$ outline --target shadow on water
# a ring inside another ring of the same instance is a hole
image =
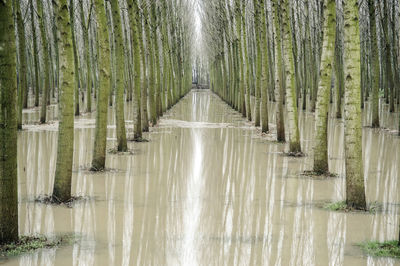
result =
[[[398,213],[399,189],[398,179],[400,160],[399,138],[365,127],[363,139],[367,202],[380,202],[384,211],[374,214],[336,213],[317,208],[307,203],[326,201],[339,201],[344,199],[344,178],[317,180],[310,178],[289,178],[312,168],[314,121],[312,113],[300,113],[300,125],[303,150],[309,156],[298,158],[281,156],[287,145],[265,141],[253,127],[208,90],[190,92],[180,103],[173,107],[145,137],[152,140],[147,143],[129,143],[129,149],[136,151],[133,155],[108,154],[106,167],[122,171],[108,171],[94,175],[84,170],[85,166],[90,165],[94,134],[94,115],[87,115],[76,119],[73,182],[73,193],[89,198],[71,209],[58,206],[35,203],[32,199],[51,192],[55,169],[57,126],[28,126],[18,136],[19,207],[19,224],[21,234],[43,234],[47,236],[72,232],[82,237],[72,246],[41,251],[5,261],[5,265],[267,265],[392,265],[400,263],[392,259],[380,259],[364,256],[354,244],[368,239],[387,240],[397,237]],[[329,122],[329,137],[330,171],[344,177],[343,123],[332,118]],[[108,149],[114,148],[116,141],[113,113],[110,111]],[[128,134],[132,133],[134,113],[126,111]],[[269,114],[272,128],[275,120],[275,106],[271,105]],[[36,115],[33,111],[23,119],[34,120]],[[127,110],[135,109],[128,105]]]

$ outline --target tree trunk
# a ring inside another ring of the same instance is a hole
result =
[[[360,77],[360,42],[358,12],[359,14],[357,0],[348,0],[343,2],[344,10],[344,52],[345,74],[345,157],[346,179],[346,197],[347,205],[352,207],[364,209],[366,208],[364,181],[362,159],[362,133],[361,100],[361,93],[360,88],[361,84]]]
[[[40,89],[39,80],[39,54],[37,44],[37,38],[35,22],[35,12],[34,7],[33,0],[30,0],[31,21],[31,26],[33,46],[33,50],[34,70],[34,81],[35,91],[34,89],[35,95],[35,99],[34,104],[36,107],[39,106],[39,93]]]
[[[18,114],[17,125],[18,129],[22,129],[22,111],[26,96],[26,93],[28,89],[27,84],[27,72],[26,49],[26,44],[24,19],[21,10],[20,1],[15,1],[15,10],[17,17],[18,44],[18,52],[19,60],[18,77],[19,81],[18,86]]]
[[[120,10],[118,1],[111,1],[111,7],[114,30],[114,42],[116,58],[116,67],[115,71],[116,85],[116,96],[115,100],[116,104],[116,125],[117,143],[117,147],[118,151],[126,152],[128,148],[127,144],[125,123],[124,112],[124,46],[122,32],[122,26],[121,21]]]
[[[275,27],[275,73],[276,71],[275,77],[275,81],[276,91],[278,94],[278,105],[276,118],[277,128],[277,141],[282,142],[286,141],[285,133],[284,116],[284,111],[283,104],[285,95],[284,94],[284,89],[283,82],[284,76],[282,64],[282,38],[281,40],[282,32],[282,20],[281,7],[279,3],[273,2],[275,13],[274,21]]]
[[[0,244],[9,243],[18,240],[18,189],[17,166],[17,115],[16,110],[17,98],[16,55],[16,46],[14,30],[13,7],[13,1],[0,1],[0,48],[0,86],[0,96],[1,94],[0,111]]]
[[[325,0],[324,9],[325,17],[323,31],[323,41],[322,56],[320,70],[319,86],[317,97],[315,117],[315,126],[314,161],[314,172],[321,174],[329,172],[328,159],[328,122],[329,100],[331,84],[331,76],[333,68],[334,49],[336,26],[336,9],[335,0]]]
[[[379,56],[377,35],[376,26],[376,11],[375,0],[368,0],[369,13],[370,23],[371,47],[371,65],[372,69],[371,73],[372,83],[372,99],[371,103],[372,111],[372,127],[379,128],[380,124],[379,117],[379,89],[380,73]]]
[[[60,6],[56,15],[61,38],[59,42],[61,46],[60,52],[60,68],[62,72],[63,81],[59,89],[59,125],[56,168],[53,192],[53,197],[56,197],[59,201],[64,202],[68,201],[71,197],[71,187],[72,173],[73,157],[74,135],[74,101],[73,99],[75,83],[76,81],[74,75],[74,63],[72,41],[72,32],[70,24],[70,14],[68,10],[68,5],[67,0],[59,0]],[[52,4],[58,6],[58,1],[56,0]]]
[[[100,70],[99,85],[97,97],[97,104],[96,121],[95,138],[92,165],[91,170],[96,171],[103,170],[105,167],[107,139],[107,128],[108,106],[110,83],[110,44],[107,24],[107,20],[104,1],[102,0],[95,0],[96,12],[96,17],[98,25],[99,64]]]
[[[289,151],[295,153],[301,152],[300,133],[299,134],[298,119],[296,97],[295,81],[294,72],[294,62],[292,46],[293,39],[292,38],[291,20],[289,15],[290,11],[290,7],[289,0],[285,0],[282,6],[283,24],[283,41],[285,54],[285,58],[286,84],[286,104],[288,116],[289,130]]]
[[[50,63],[49,56],[47,36],[46,34],[45,25],[46,24],[43,5],[42,0],[37,0],[37,6],[39,18],[39,22],[41,35],[41,48],[43,56],[44,70],[44,83],[42,91],[41,113],[40,114],[40,123],[46,123],[47,104],[49,96],[50,88],[50,71],[49,67]]]

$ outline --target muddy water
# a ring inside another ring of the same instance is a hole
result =
[[[46,126],[25,126],[25,130],[19,133],[19,193],[20,197],[19,222],[21,234],[44,234],[50,237],[60,234],[73,233],[77,235],[77,241],[72,246],[45,250],[0,262],[6,265],[266,265],[399,265],[399,260],[366,257],[354,244],[368,239],[387,240],[397,237],[399,190],[400,140],[392,134],[364,128],[364,156],[367,196],[368,202],[380,202],[384,211],[375,214],[330,212],[318,207],[324,201],[344,200],[343,123],[331,119],[330,124],[330,170],[341,175],[336,178],[322,180],[299,177],[298,173],[312,168],[313,117],[311,113],[301,113],[300,120],[303,149],[309,156],[302,158],[287,158],[281,154],[288,146],[271,141],[275,138],[272,134],[263,136],[239,115],[209,91],[192,91],[160,120],[160,124],[144,136],[151,141],[147,143],[128,143],[133,155],[107,155],[107,172],[96,174],[84,170],[90,164],[94,133],[94,120],[92,114],[76,119],[73,185],[73,194],[89,197],[84,201],[76,204],[72,209],[35,203],[33,198],[51,192],[55,167],[57,132],[56,122]],[[109,125],[109,148],[115,146],[115,127]],[[132,108],[127,108],[128,132],[132,132]],[[270,110],[270,121],[274,122],[274,105]]]

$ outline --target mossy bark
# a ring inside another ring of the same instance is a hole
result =
[[[109,91],[111,82],[110,75],[110,44],[107,24],[107,20],[104,1],[102,0],[95,0],[96,16],[98,27],[97,31],[98,35],[99,55],[99,86],[96,99],[97,103],[95,136],[93,157],[92,162],[92,170],[98,171],[105,169],[107,139],[107,125],[108,109]]]
[[[42,0],[37,0],[37,6],[39,18],[39,23],[41,35],[41,48],[43,56],[44,70],[44,82],[42,92],[41,112],[40,115],[40,123],[46,123],[47,106],[47,102],[49,98],[50,88],[50,71],[49,67],[50,63],[49,56],[47,36],[45,26],[46,23]]]
[[[17,88],[16,65],[16,44],[14,30],[13,7],[13,1],[0,1],[0,108],[1,106],[0,115],[0,244],[12,242],[18,240],[18,194],[17,165],[17,110],[16,106],[17,102]]]
[[[283,28],[283,43],[285,54],[285,61],[286,93],[286,106],[288,115],[289,135],[289,151],[296,153],[301,152],[300,133],[299,134],[296,94],[294,71],[294,59],[292,47],[292,35],[290,11],[290,0],[284,0],[282,6],[281,5],[282,10],[283,22],[282,26]]]
[[[157,5],[157,1],[151,4],[150,16],[151,26],[151,34],[152,38],[151,38],[154,49],[154,76],[155,80],[154,83],[155,97],[154,95],[156,116],[157,120],[162,114],[162,104],[161,97],[162,93],[161,74],[160,58],[159,49],[158,35],[159,15],[156,11]]]
[[[74,0],[70,0],[70,15],[72,39],[73,50],[74,62],[75,72],[74,70],[75,78],[74,99],[75,116],[79,116],[80,114],[80,110],[79,91],[80,87],[79,72],[79,61],[77,47],[76,43],[75,28],[75,16],[74,12],[75,8]]]
[[[359,23],[358,15],[359,13],[357,0],[348,0],[343,2],[344,10],[344,52],[345,74],[345,99],[344,103],[345,107],[345,157],[346,179],[346,201],[348,206],[358,208],[366,208],[362,155],[362,127],[361,104],[361,92],[360,88],[361,84],[360,75],[360,46]]]
[[[61,46],[60,53],[60,66],[61,74],[63,78],[59,89],[59,126],[56,168],[53,192],[53,196],[62,202],[67,201],[71,198],[71,185],[72,175],[73,155],[74,133],[74,85],[75,87],[73,48],[72,43],[72,33],[70,25],[70,14],[68,10],[68,0],[60,0],[56,1],[53,1],[53,5],[59,6],[57,9],[57,22],[60,32],[60,38],[59,42]]]
[[[92,112],[92,77],[91,73],[92,73],[90,65],[90,57],[89,36],[89,30],[91,15],[92,10],[90,8],[87,23],[86,21],[84,11],[83,2],[85,1],[80,1],[79,5],[80,7],[80,14],[81,24],[82,34],[84,45],[84,49],[85,49],[84,53],[86,64],[86,111],[88,112]]]
[[[245,108],[247,117],[250,122],[252,119],[251,109],[250,92],[250,81],[251,77],[250,72],[250,66],[249,62],[247,45],[248,45],[247,39],[246,18],[246,2],[242,0],[242,9],[243,15],[241,16],[242,20],[243,34],[243,40],[244,60],[246,72],[245,77],[246,82],[244,83],[246,96],[245,94],[245,103],[246,101]]]
[[[243,17],[240,0],[235,0],[235,5],[236,25],[238,41],[238,48],[239,62],[240,72],[239,93],[239,109],[244,117],[246,117],[246,110],[245,91],[245,87],[244,66],[243,54],[242,41],[242,15]]]
[[[268,107],[268,95],[269,73],[269,52],[267,36],[267,21],[266,17],[264,4],[264,0],[260,0],[261,20],[262,25],[261,28],[261,33],[260,31],[261,36],[262,50],[263,55],[262,59],[262,73],[261,94],[261,130],[265,133],[269,131]]]
[[[273,1],[273,8],[275,12],[274,20],[275,30],[275,65],[275,84],[276,88],[275,89],[278,95],[278,105],[276,118],[277,130],[277,141],[282,142],[286,141],[285,133],[284,114],[284,110],[283,105],[285,94],[283,82],[284,78],[283,66],[282,57],[282,21],[281,6],[277,1]]]
[[[142,78],[141,89],[141,102],[142,112],[141,110],[142,116],[142,128],[143,132],[148,132],[149,130],[149,126],[148,103],[148,85],[147,70],[146,57],[146,53],[144,45],[143,32],[143,14],[139,13],[137,13],[138,17],[137,21],[138,23],[138,37],[141,56],[141,61],[143,68],[142,75],[141,80]]]
[[[144,27],[146,38],[146,47],[149,69],[149,77],[148,92],[148,96],[150,112],[150,120],[153,126],[156,125],[157,121],[155,94],[156,78],[155,73],[154,52],[154,48],[153,41],[151,31],[149,10],[150,8],[149,6],[144,8]]]
[[[142,128],[141,97],[141,54],[140,45],[139,32],[142,28],[139,28],[140,23],[139,20],[140,20],[138,4],[138,0],[128,0],[128,8],[130,19],[131,33],[133,54],[134,58],[134,82],[136,115],[136,119],[134,131],[134,139],[142,139]]]
[[[28,89],[27,84],[27,71],[26,48],[26,44],[24,19],[21,10],[20,1],[15,1],[15,10],[17,17],[18,44],[18,52],[19,60],[18,77],[19,81],[18,86],[18,114],[17,125],[18,129],[22,129],[22,116],[23,104],[26,97],[26,93]]]
[[[314,171],[318,173],[325,173],[329,172],[328,157],[328,122],[329,100],[333,67],[334,50],[336,27],[336,9],[335,0],[324,0],[324,11],[325,17],[323,29],[323,41],[322,56],[320,70],[319,86],[317,97],[315,117],[315,132],[314,155]]]
[[[126,130],[125,126],[124,107],[124,46],[122,32],[122,26],[121,21],[120,10],[118,1],[111,1],[111,8],[114,30],[114,40],[116,60],[115,70],[116,84],[116,96],[115,100],[116,104],[116,123],[117,145],[117,150],[122,152],[127,151],[128,147],[127,146]]]
[[[29,0],[31,19],[31,29],[33,45],[33,57],[34,71],[33,75],[34,81],[34,94],[35,92],[34,104],[36,107],[39,106],[39,93],[40,89],[39,72],[39,54],[37,44],[37,35],[35,23],[35,15],[34,0]]]
[[[261,23],[260,19],[261,13],[261,8],[259,0],[253,0],[254,8],[255,15],[254,16],[255,31],[256,51],[256,71],[255,94],[255,126],[260,126],[260,104],[261,92],[262,72],[262,61],[261,38],[260,34],[261,30]]]
[[[372,83],[371,81],[372,99],[371,103],[372,111],[372,124],[371,126],[375,128],[379,128],[380,124],[379,117],[379,92],[380,72],[379,55],[377,34],[376,25],[376,11],[375,0],[368,0],[369,13],[370,23],[371,47],[371,75]]]

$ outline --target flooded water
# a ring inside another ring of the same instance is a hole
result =
[[[56,159],[57,123],[44,126],[29,125],[18,135],[19,201],[19,217],[20,234],[43,234],[49,236],[73,233],[77,235],[77,240],[73,245],[56,249],[48,249],[0,262],[4,265],[273,265],[400,265],[400,260],[368,257],[354,244],[367,240],[388,240],[397,238],[399,190],[400,139],[389,132],[364,128],[364,157],[367,197],[368,202],[381,204],[383,211],[375,214],[330,212],[319,207],[323,202],[345,200],[344,171],[343,123],[335,119],[330,119],[330,171],[339,174],[338,178],[314,179],[298,175],[303,171],[312,169],[312,155],[314,127],[313,113],[300,113],[300,124],[303,149],[308,156],[303,158],[291,158],[281,155],[288,145],[276,143],[274,134],[263,135],[209,90],[190,92],[160,120],[159,125],[144,135],[151,141],[147,143],[128,143],[133,155],[107,155],[107,172],[93,174],[84,169],[90,165],[94,134],[94,115],[87,115],[76,119],[73,185],[73,194],[89,197],[71,208],[34,203],[35,196],[51,193]],[[116,142],[112,116],[110,113],[109,148],[114,147]],[[133,116],[129,108],[127,112],[127,129],[132,134]],[[274,106],[270,107],[271,128],[274,132]],[[24,115],[24,120],[37,119],[33,111]]]

